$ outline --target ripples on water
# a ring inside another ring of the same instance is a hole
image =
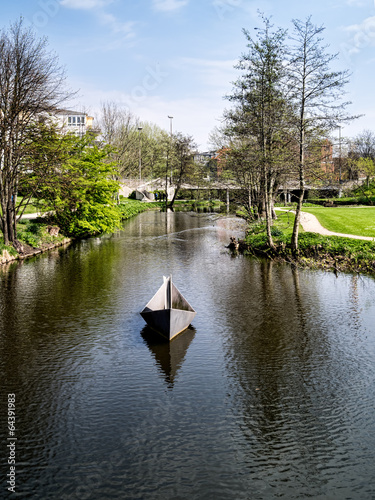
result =
[[[126,223],[123,231],[111,237],[91,239],[0,272],[0,319],[1,379],[6,392],[17,393],[17,488],[22,498],[97,499],[264,499],[281,498],[362,499],[375,498],[374,462],[375,452],[374,384],[375,380],[374,280],[355,276],[293,271],[289,267],[241,257],[233,258],[225,248],[234,233],[232,220],[188,214],[146,213]],[[193,327],[167,345],[152,335],[138,313],[161,284],[162,275],[169,274],[197,312]]]

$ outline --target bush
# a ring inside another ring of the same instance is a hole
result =
[[[121,219],[124,220],[129,219],[129,218],[147,210],[150,208],[150,204],[146,202],[136,201],[138,200],[131,201],[129,200],[125,201],[120,204],[117,208],[120,214]]]
[[[41,226],[33,221],[26,221],[26,222],[18,224],[17,236],[20,241],[25,243],[33,247],[38,247],[41,235]]]
[[[6,246],[3,242],[0,242],[0,258],[3,252],[3,251],[7,251],[10,255],[15,256],[18,254],[14,247],[10,246]]]
[[[272,227],[271,230],[271,235],[275,237],[278,237],[283,236],[283,231],[276,227]]]

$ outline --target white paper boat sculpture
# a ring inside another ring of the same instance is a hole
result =
[[[172,277],[163,277],[164,283],[140,313],[148,325],[154,330],[168,339],[171,340],[177,335],[186,329],[191,323],[196,314],[194,310],[172,282]]]

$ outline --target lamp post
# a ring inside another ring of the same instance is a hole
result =
[[[339,182],[341,186],[341,126],[339,126]]]
[[[172,144],[172,124],[173,116],[169,116],[168,114],[168,118],[170,119],[170,136],[171,146]],[[171,161],[170,168],[171,166],[170,175],[170,184],[172,184],[172,163]]]
[[[138,127],[139,143],[139,181],[141,185],[142,176],[141,169],[142,169],[141,158],[141,130],[144,128],[142,127]]]
[[[338,197],[341,198],[342,194],[342,188],[341,185],[342,183],[341,160],[342,153],[341,148],[341,127],[340,125],[338,126],[339,132],[339,188]]]

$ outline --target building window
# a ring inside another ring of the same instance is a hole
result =
[[[81,126],[85,125],[85,116],[76,116],[70,115],[72,116],[68,116],[68,126]]]

